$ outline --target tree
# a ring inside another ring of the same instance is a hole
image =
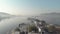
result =
[[[49,32],[54,32],[55,30],[55,26],[53,25],[49,25],[49,27],[47,27]]]
[[[17,27],[14,31],[19,31],[21,30]]]
[[[29,26],[29,32],[35,31],[33,32],[38,32],[38,28],[37,27],[33,25],[34,26]]]

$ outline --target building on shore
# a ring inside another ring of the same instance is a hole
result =
[[[35,26],[38,28],[39,32],[44,32],[44,30],[46,26],[46,22],[42,20],[43,21],[40,21],[36,19],[34,22]]]
[[[34,19],[30,21],[32,21],[33,24],[34,22],[34,24],[37,28],[38,29],[38,33],[36,34],[49,34],[48,29],[47,31],[46,27],[51,26],[52,28],[53,24],[52,26],[51,24],[47,26],[45,21],[43,20]],[[28,29],[29,31],[29,26],[30,24],[21,23],[20,25],[19,23],[19,27],[15,29],[12,33],[13,34],[30,34],[28,33],[32,34],[31,33],[33,34],[33,31],[29,32]],[[51,31],[52,31],[52,30],[51,29]],[[34,32],[34,34],[35,34],[35,33]]]

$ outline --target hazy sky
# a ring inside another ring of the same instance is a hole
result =
[[[34,15],[42,13],[45,13],[48,12],[46,13],[51,12],[60,12],[60,0],[0,0],[0,12],[4,12],[14,15]]]

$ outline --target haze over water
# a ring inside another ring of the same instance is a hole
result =
[[[60,25],[60,14],[57,13],[60,13],[60,0],[0,0],[0,12],[2,12],[2,13],[6,13],[6,14],[2,14],[0,13],[0,19],[3,19],[0,21],[0,34],[6,34],[7,31],[10,31],[11,29],[13,29],[18,26],[18,24],[23,22],[27,22],[28,23],[27,17],[30,17],[30,16],[39,16],[39,17],[37,17],[39,19],[45,20],[47,23],[58,24]],[[49,13],[56,12],[57,14],[49,14]],[[9,19],[7,19],[8,18],[8,16],[4,16],[7,15],[7,13],[10,15],[9,17]],[[39,15],[44,13],[48,13],[47,15],[44,14],[44,15]],[[13,14],[15,17],[11,17]],[[21,17],[21,16],[24,16],[24,17]],[[18,17],[19,15],[20,17]],[[25,16],[27,16],[26,18]],[[2,16],[3,15],[3,16]],[[17,16],[17,17],[16,16]],[[11,18],[10,17],[11,17]]]

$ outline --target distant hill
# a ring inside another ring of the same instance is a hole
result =
[[[60,13],[43,13],[45,14],[41,14],[37,16],[36,17],[41,20],[44,20],[48,23],[55,24],[59,24],[60,26]]]
[[[51,13],[45,13],[42,15],[46,14],[44,15],[60,15],[60,13],[53,12]]]
[[[0,20],[12,17],[15,15],[11,15],[7,13],[0,12]]]

